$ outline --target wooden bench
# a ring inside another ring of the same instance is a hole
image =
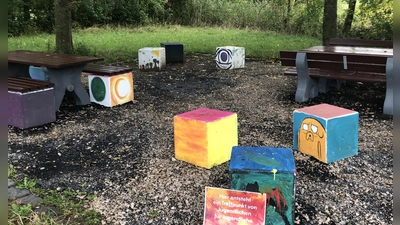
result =
[[[89,73],[93,73],[99,75],[110,75],[108,76],[120,74],[131,72],[132,72],[132,68],[124,67],[112,66],[93,64],[88,64],[84,67],[83,72]]]
[[[90,104],[89,96],[83,85],[81,79],[82,69],[86,64],[105,60],[103,58],[65,54],[47,52],[23,50],[8,51],[8,76],[15,77],[30,77],[29,68],[31,66],[41,67],[41,68],[50,82],[54,83],[55,101],[55,110],[59,109],[64,98],[65,92],[67,90],[73,93],[73,96],[77,105],[85,105]]]
[[[372,47],[389,48],[393,48],[393,41],[389,40],[368,40],[356,39],[336,38],[330,38],[328,42],[328,45],[331,46],[344,46],[363,47]]]
[[[31,78],[12,77],[8,77],[8,125],[9,125],[23,129],[42,125],[56,121],[54,89],[54,84],[50,82],[30,79]]]
[[[281,50],[280,55],[281,66],[289,67],[284,71],[284,75],[293,76],[297,76],[298,80],[295,98],[296,102],[303,102],[309,99],[317,96],[319,92],[326,93],[332,87],[339,87],[343,81],[365,82],[378,83],[386,83],[386,95],[384,105],[384,113],[393,115],[393,58],[389,58],[384,55],[350,54],[333,52],[294,51]]]
[[[12,91],[17,92],[24,93],[32,91],[40,90],[41,89],[50,88],[54,87],[54,84],[50,82],[45,81],[41,81],[28,78],[16,77],[8,77],[8,91]]]

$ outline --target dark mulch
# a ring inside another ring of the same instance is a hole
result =
[[[295,103],[294,98],[296,83],[296,77],[283,77],[280,63],[246,60],[246,69],[224,71],[216,69],[214,59],[211,55],[186,55],[185,63],[169,64],[165,70],[157,72],[139,71],[135,61],[131,65],[134,69],[135,103],[128,103],[110,108],[95,104],[84,106],[76,106],[72,96],[67,94],[57,114],[57,122],[34,128],[22,130],[8,126],[9,163],[14,165],[20,176],[27,176],[37,179],[44,188],[63,190],[67,188],[89,192],[96,192],[106,198],[116,199],[124,191],[116,188],[120,193],[114,195],[108,182],[123,188],[133,182],[140,188],[140,183],[152,178],[154,168],[161,165],[152,164],[155,159],[169,162],[171,168],[159,170],[168,174],[185,180],[186,172],[194,174],[203,170],[173,160],[173,115],[201,107],[217,108],[238,113],[239,122],[239,145],[264,145],[292,148],[292,112],[297,108],[323,103],[327,103],[360,112],[360,154],[349,160],[344,160],[328,166],[312,158],[295,153],[298,174],[295,217],[297,224],[337,224],[341,222],[360,224],[374,224],[375,219],[369,219],[370,223],[365,223],[369,214],[384,224],[392,223],[393,194],[392,190],[393,170],[392,138],[392,116],[381,114],[385,93],[385,85],[377,84],[345,83],[338,89],[334,89],[304,103]],[[140,224],[153,220],[155,224],[189,224],[201,223],[203,198],[199,197],[195,203],[187,207],[191,212],[169,210],[183,200],[172,193],[166,207],[158,218],[149,218],[149,206],[134,199],[142,195],[130,193],[137,209],[126,209],[124,220]],[[197,174],[198,180],[184,188],[191,188],[200,196],[205,185],[225,188],[229,188],[229,179],[228,162],[204,172],[208,178],[202,178]],[[314,193],[302,190],[314,189],[315,185],[342,185],[344,194],[348,192],[348,188],[364,185],[374,190],[367,194],[362,194],[351,201],[365,202],[365,209],[340,199],[338,189],[326,196],[319,196]],[[365,176],[354,181],[354,174],[374,171],[380,173],[369,177],[386,176],[389,184],[369,182],[365,183]],[[325,201],[338,198],[337,208],[329,214],[323,206]],[[114,214],[104,209],[97,209],[104,212],[107,223],[117,223]],[[162,222],[164,217],[174,217],[168,222]],[[386,200],[376,201],[377,194]],[[386,137],[374,137],[379,134]],[[342,203],[346,209],[340,209]],[[151,200],[152,192],[147,197]],[[83,80],[88,79],[83,74]]]

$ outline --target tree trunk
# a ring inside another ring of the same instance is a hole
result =
[[[25,0],[23,6],[23,12],[24,22],[27,22],[25,23],[30,24],[30,7],[31,3],[30,0]]]
[[[284,22],[283,20],[284,24],[284,28],[286,29],[287,28],[288,20],[290,16],[292,7],[292,1],[290,0],[288,0],[286,15],[284,17]]]
[[[55,17],[55,23],[56,45],[56,52],[70,54],[74,53],[73,52],[72,36],[71,13],[71,9],[70,0],[55,0],[55,5],[54,9]]]
[[[324,46],[328,45],[329,38],[333,38],[336,37],[337,31],[337,0],[325,0],[324,3],[324,12],[323,19],[322,34],[322,38],[323,44]]]
[[[346,17],[344,22],[343,29],[342,31],[344,35],[346,35],[350,32],[352,23],[353,21],[355,9],[356,3],[357,0],[348,0],[348,8]]]

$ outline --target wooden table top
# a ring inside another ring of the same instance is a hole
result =
[[[314,46],[309,48],[301,50],[301,51],[306,52],[319,52],[335,54],[352,54],[370,56],[393,57],[393,49],[391,48],[382,48],[362,47],[340,46]]]
[[[93,57],[85,56],[78,56],[66,54],[52,53],[32,51],[20,50],[14,51],[8,51],[8,62],[14,63],[25,64],[36,66],[43,66],[51,68],[61,68],[70,66],[83,64],[105,60],[102,58]]]

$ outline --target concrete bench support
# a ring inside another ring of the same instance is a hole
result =
[[[383,112],[384,114],[393,115],[393,106],[394,102],[393,95],[394,90],[393,89],[393,58],[389,58],[387,59],[386,68],[386,94],[384,103]]]
[[[298,75],[298,83],[296,92],[295,97],[295,101],[299,102],[303,102],[308,101],[309,98],[313,98],[317,96],[318,94],[318,79],[311,78],[309,75],[309,71],[306,53],[302,53],[298,52],[296,58],[296,67]]]

